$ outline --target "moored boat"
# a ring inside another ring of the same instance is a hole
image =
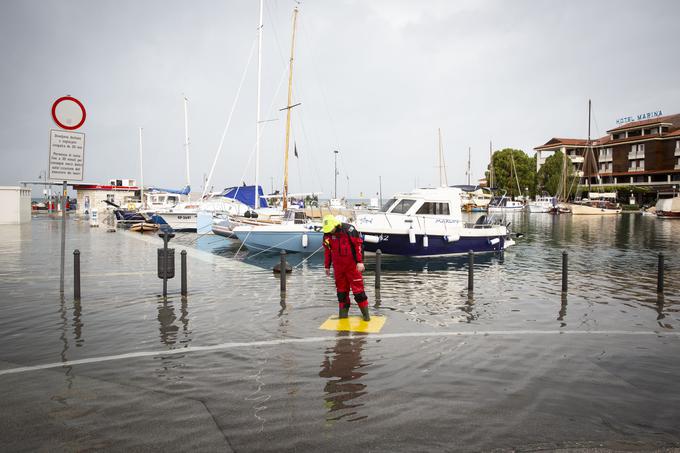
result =
[[[449,187],[418,189],[408,193],[399,193],[386,203],[380,213],[358,213],[355,226],[363,234],[365,251],[374,252],[380,249],[382,253],[418,257],[462,254],[472,251],[476,253],[501,251],[514,244],[506,226],[491,222],[487,216],[481,216],[475,224],[466,223],[462,220],[460,189]]]

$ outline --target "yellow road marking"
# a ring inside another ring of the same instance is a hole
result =
[[[379,333],[386,321],[386,317],[382,316],[371,316],[370,321],[366,322],[359,316],[351,316],[340,320],[337,316],[332,316],[325,321],[318,329],[337,331],[345,331],[367,333]]]

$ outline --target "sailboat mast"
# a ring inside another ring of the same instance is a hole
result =
[[[443,187],[444,183],[443,182],[443,173],[442,154],[443,156],[442,149],[442,141],[441,130],[442,129],[438,128],[438,158],[439,180],[439,187]]]
[[[144,194],[143,171],[143,159],[142,136],[142,129],[140,126],[139,131],[139,142],[140,164],[140,199],[142,208],[144,208],[146,204],[144,198]]]
[[[288,158],[289,150],[290,128],[292,101],[292,87],[293,67],[294,57],[295,39],[296,23],[298,11],[297,6],[293,13],[292,38],[290,59],[289,66],[288,100],[287,108],[286,133],[284,155],[284,169],[283,200],[283,210],[287,209],[288,183]]]
[[[490,178],[489,187],[491,190],[494,186],[494,171],[493,158],[492,143],[490,140],[490,145],[489,149],[490,155]]]
[[[262,62],[262,41],[263,19],[263,0],[260,0],[258,32],[258,62],[257,87],[256,140],[255,178],[255,191],[254,209],[260,209],[259,184],[260,149],[260,134],[261,112],[261,84]]]
[[[471,185],[471,173],[470,175],[471,169],[471,147],[469,147],[468,152],[468,156],[467,175],[467,184],[468,186]]]
[[[587,174],[588,187],[589,193],[591,189],[591,180],[590,169],[588,166],[592,165],[590,158],[595,156],[591,156],[592,152],[591,141],[591,101],[589,98],[588,105],[588,130],[587,149],[586,153],[587,153],[586,159],[584,159],[584,167],[587,167],[584,169]],[[588,193],[588,198],[590,195]]]
[[[185,143],[186,165],[186,174],[187,186],[190,186],[190,168],[189,147],[189,143],[188,120],[188,116],[187,109],[188,99],[184,95],[184,111],[185,133]]]

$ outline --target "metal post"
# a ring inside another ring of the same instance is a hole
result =
[[[182,250],[181,253],[181,295],[185,297],[187,296],[187,254],[186,250]]]
[[[168,254],[168,235],[166,231],[163,235],[164,247],[163,270],[163,297],[167,297],[167,276],[168,270],[167,272]]]
[[[64,291],[64,279],[65,257],[66,225],[66,205],[67,185],[67,181],[63,181],[63,188],[61,200],[62,214],[62,220],[61,243],[61,255],[60,278],[60,293],[63,297]]]
[[[664,290],[664,257],[663,253],[658,253],[658,262],[657,285],[657,293],[663,294]]]
[[[80,252],[77,248],[73,253],[74,257],[74,298],[77,302],[81,297],[80,284]]]
[[[381,269],[382,253],[380,249],[376,249],[375,276],[375,288],[378,289],[381,287]]]
[[[562,254],[562,293],[566,293],[568,289],[568,253],[565,249]]]
[[[473,292],[474,284],[474,253],[471,249],[468,253],[468,290],[469,292]]]
[[[280,257],[280,291],[282,292],[286,292],[286,252],[285,250],[281,250]]]

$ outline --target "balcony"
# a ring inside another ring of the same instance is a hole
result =
[[[679,157],[680,155],[680,147],[676,147],[674,154],[675,157]]]
[[[629,167],[628,171],[631,172],[640,172],[645,170],[644,167]]]
[[[572,163],[575,164],[582,163],[584,162],[584,158],[583,156],[575,155],[573,156],[568,156]]]
[[[640,151],[634,152],[632,151],[628,153],[628,158],[629,160],[634,159],[644,159],[645,157],[645,155],[644,151]]]
[[[613,156],[611,155],[607,155],[603,156],[601,155],[598,160],[600,161],[598,162],[612,162],[613,160]]]

